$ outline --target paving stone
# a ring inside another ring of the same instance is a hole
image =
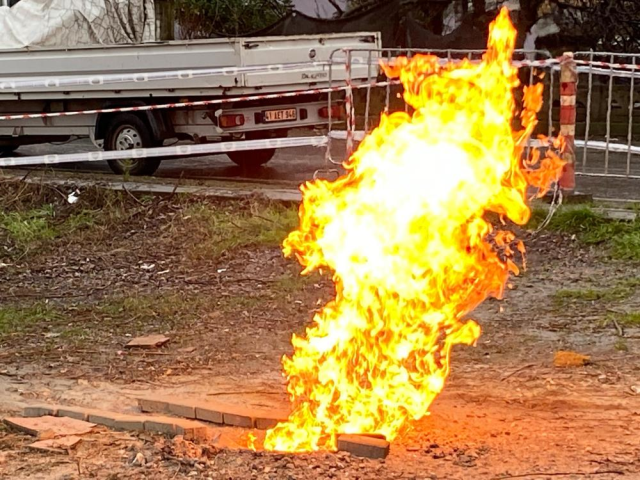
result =
[[[138,404],[142,412],[151,413],[168,413],[168,400],[161,398],[138,398]]]
[[[59,407],[57,413],[57,417],[65,417],[75,419],[77,420],[88,421],[89,409],[78,407]]]
[[[255,428],[262,430],[267,430],[275,427],[279,423],[284,422],[288,419],[290,411],[282,410],[255,410],[252,414],[254,422]]]
[[[58,406],[36,405],[32,406],[28,406],[24,408],[23,413],[23,417],[32,417],[53,416],[57,416]]]
[[[176,421],[179,420],[171,417],[159,416],[153,416],[151,417],[145,418],[144,425],[144,430],[148,432],[161,434],[173,437],[173,436],[177,435]]]
[[[104,426],[111,428],[114,428],[116,422],[116,418],[120,415],[114,412],[98,411],[90,411],[88,415],[88,420],[89,422]]]
[[[214,404],[206,404],[204,403],[197,406],[195,410],[196,419],[214,423],[219,424],[224,424],[223,415],[218,406]]]
[[[178,402],[169,402],[167,406],[167,412],[173,415],[185,418],[192,419],[196,419],[196,402],[190,401],[182,401]]]
[[[241,407],[230,407],[228,410],[223,412],[223,420],[225,425],[234,426],[244,428],[254,428],[254,421],[249,410]]]
[[[120,415],[115,418],[115,420],[113,428],[117,430],[124,431],[145,431],[145,421],[147,417],[142,416],[130,415]]]
[[[209,434],[209,429],[204,425],[198,422],[190,420],[180,419],[175,419],[174,423],[176,430],[176,435],[181,435],[187,440],[204,440],[208,438]]]
[[[376,459],[385,459],[389,453],[390,445],[386,440],[379,439],[366,436],[354,435],[340,435],[338,438],[338,450],[348,452],[355,456]]]

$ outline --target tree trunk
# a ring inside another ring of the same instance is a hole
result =
[[[482,16],[486,11],[486,1],[484,0],[472,0],[473,9],[475,14],[476,18]]]
[[[175,23],[175,9],[174,0],[155,0],[156,28],[157,39],[162,41],[175,39],[174,31]]]

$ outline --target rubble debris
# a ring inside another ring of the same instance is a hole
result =
[[[353,435],[340,435],[338,438],[338,450],[341,451],[348,452],[355,456],[373,459],[383,459],[387,457],[389,453],[390,445],[388,441],[375,438],[369,436]]]
[[[590,356],[581,354],[571,351],[556,351],[554,358],[554,365],[557,367],[578,367],[586,365],[590,363]]]
[[[140,337],[134,338],[125,345],[125,348],[157,348],[162,346],[169,342],[171,339],[163,335],[156,334]]]
[[[50,432],[56,437],[76,435],[82,435],[90,433],[96,425],[85,421],[64,417],[43,416],[43,417],[28,418],[14,417],[8,417],[4,419],[4,423],[10,427],[33,436],[40,436],[41,433]]]

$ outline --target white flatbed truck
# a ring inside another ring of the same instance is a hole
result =
[[[293,128],[322,126],[327,123],[329,114],[335,117],[338,109],[328,104],[326,94],[304,92],[344,83],[347,74],[344,67],[328,66],[332,53],[342,49],[380,49],[380,33],[364,32],[316,35],[161,42],[132,45],[97,46],[72,48],[28,48],[0,50],[0,115],[72,112],[202,101],[208,99],[227,99],[224,104],[118,112],[0,120],[0,152],[6,156],[23,145],[66,141],[75,137],[88,137],[105,150],[123,150],[157,147],[168,141],[188,141],[200,143],[265,139],[283,137]],[[109,161],[113,172],[148,176],[155,172],[161,161],[157,157]],[[275,149],[266,148],[260,150],[227,152],[230,159],[242,166],[250,168],[265,164],[274,156]],[[362,84],[371,78],[372,70],[368,52],[351,52],[353,66],[349,75],[352,84]],[[269,94],[269,99],[235,102],[233,98]],[[275,98],[279,92],[288,94],[287,98]],[[163,72],[175,73],[164,78]]]

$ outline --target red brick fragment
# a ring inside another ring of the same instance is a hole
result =
[[[95,424],[93,424],[71,418],[60,418],[48,416],[33,418],[13,418],[9,417],[4,419],[5,424],[15,429],[31,435],[41,437],[43,433],[50,434],[54,436],[83,435],[91,432]]]

